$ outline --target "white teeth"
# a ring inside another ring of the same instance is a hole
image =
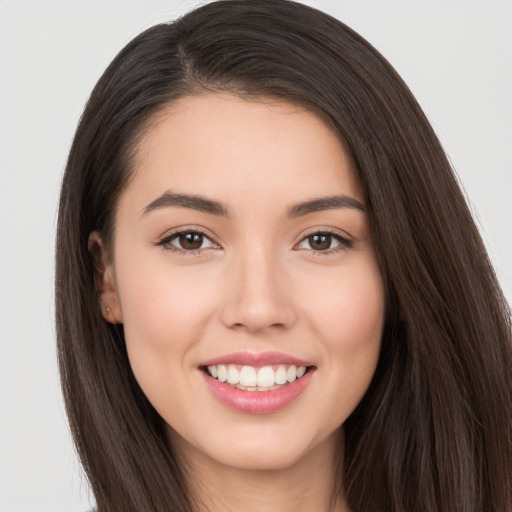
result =
[[[297,376],[297,367],[292,365],[288,370],[287,373],[287,378],[288,382],[292,382],[296,380]]]
[[[246,387],[252,387],[257,386],[257,375],[256,371],[253,367],[249,366],[243,366],[240,372],[239,376],[239,380],[240,384]]]
[[[286,383],[287,381],[287,372],[284,366],[279,366],[276,372],[275,373],[275,383],[281,385]]]
[[[233,365],[229,365],[228,367],[227,376],[227,382],[230,384],[238,384],[240,381],[239,377],[240,373],[237,368]]]
[[[268,391],[289,383],[293,382],[297,379],[303,377],[306,372],[306,366],[301,366],[297,367],[293,365],[281,365],[277,367],[265,366],[258,369],[248,365],[240,366],[233,364],[227,365],[212,365],[207,368],[209,374],[221,382],[225,382],[235,387],[248,391]]]
[[[218,375],[217,377],[220,382],[225,382],[227,379],[227,370],[225,366],[223,365],[218,365],[217,367],[217,371]]]
[[[258,373],[257,380],[258,387],[272,387],[275,383],[275,374],[271,366],[266,366],[259,369]]]

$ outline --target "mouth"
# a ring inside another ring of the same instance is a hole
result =
[[[285,408],[297,400],[306,390],[313,378],[317,367],[310,362],[277,352],[268,352],[256,354],[249,352],[238,352],[204,362],[198,367],[208,389],[220,403],[237,412],[256,414],[267,414],[277,412]]]
[[[200,367],[206,374],[220,382],[240,390],[251,392],[267,392],[277,390],[303,378],[305,374],[313,370],[315,366],[288,364],[257,366],[234,364],[214,364]]]

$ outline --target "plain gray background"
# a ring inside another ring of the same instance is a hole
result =
[[[85,102],[100,74],[119,50],[143,28],[172,19],[199,3],[193,1],[161,0],[86,1],[0,0],[0,463],[0,512],[84,512],[93,502],[72,448],[59,389],[54,346],[53,305],[53,265],[56,212],[60,181],[73,133]],[[331,13],[362,34],[388,58],[409,85],[426,112],[447,151],[466,192],[508,300],[512,303],[512,156],[512,0],[373,0],[319,0],[304,2]]]

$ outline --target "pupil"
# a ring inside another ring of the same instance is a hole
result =
[[[308,237],[310,245],[313,249],[320,250],[325,250],[330,248],[331,242],[331,235],[325,234],[316,234]]]
[[[191,250],[198,249],[201,247],[203,240],[203,236],[198,233],[187,233],[180,235],[179,240],[181,246],[185,249],[189,249]]]

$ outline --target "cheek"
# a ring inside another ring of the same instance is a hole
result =
[[[332,403],[339,403],[341,408],[333,412],[342,423],[353,410],[366,391],[374,374],[379,357],[385,313],[385,305],[383,281],[376,264],[353,267],[337,276],[337,279],[329,279],[324,282],[324,294],[315,293],[309,305],[312,328],[321,341],[326,373],[331,385],[327,388],[332,390]],[[341,403],[338,397],[343,397]]]
[[[121,304],[125,321],[125,329],[137,331],[144,339],[151,337],[157,342],[163,342],[168,338],[186,339],[194,327],[200,327],[200,320],[204,318],[207,310],[211,309],[215,289],[214,282],[216,278],[211,271],[190,266],[179,267],[166,261],[165,254],[154,261],[142,255],[139,259],[135,256],[117,265],[116,273]],[[159,332],[162,336],[154,336]],[[149,265],[145,260],[150,260]]]
[[[380,340],[383,325],[385,306],[383,281],[377,266],[372,257],[369,261],[364,260],[356,265],[347,266],[336,273],[315,276],[315,287],[309,286],[309,294],[304,293],[304,301],[315,326],[324,336],[328,344],[334,352],[338,347],[341,351],[345,347],[349,350],[357,350],[368,344],[372,345],[376,339]]]
[[[165,259],[161,265],[137,265],[137,258],[132,258],[129,262],[119,264],[116,274],[118,279],[120,300],[123,313],[125,339],[131,366],[139,384],[148,396],[158,392],[154,387],[160,387],[162,392],[166,393],[165,387],[173,387],[173,394],[176,390],[176,383],[184,378],[184,371],[187,367],[187,357],[200,340],[204,325],[215,311],[214,294],[215,286],[204,287],[204,275],[191,267],[185,267],[177,269],[165,264]]]

